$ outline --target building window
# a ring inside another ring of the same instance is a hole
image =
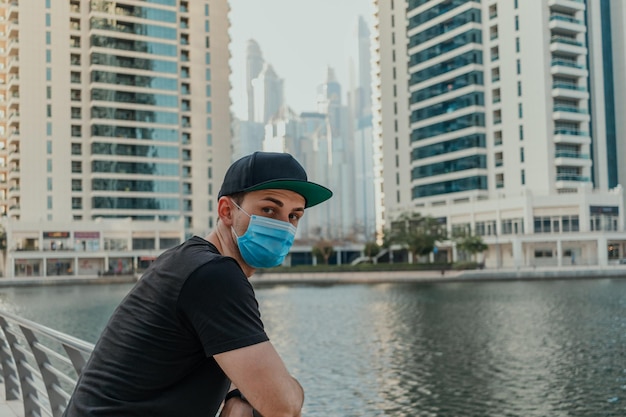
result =
[[[518,81],[517,86],[517,92],[519,97],[523,96],[522,95],[522,82],[520,81]]]
[[[74,191],[78,192],[82,191],[82,180],[78,179],[72,179],[72,191]]]
[[[525,159],[524,156],[524,149],[522,146],[520,149],[520,162],[525,162],[524,159]]]
[[[80,161],[72,161],[71,164],[71,172],[74,173],[82,173],[82,162]]]
[[[523,168],[521,171],[521,185],[525,185],[525,171]]]
[[[520,39],[518,36],[516,39],[516,52],[518,52],[519,53],[521,49],[520,43]]]
[[[78,197],[72,197],[71,201],[72,203],[72,209],[82,209],[83,207],[82,202],[82,198]]]
[[[518,75],[521,74],[521,60],[519,59],[517,59],[516,62],[517,73]]]
[[[523,107],[522,103],[519,103],[518,106],[518,116],[520,119],[523,118]]]
[[[519,16],[515,16],[515,30],[518,31],[519,31]]]
[[[53,182],[51,177],[48,177],[47,180],[47,189],[48,191],[52,191],[53,187]]]
[[[523,125],[519,125],[519,137],[520,141],[524,140],[524,132]]]

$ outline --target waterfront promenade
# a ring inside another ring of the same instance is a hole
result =
[[[427,282],[431,283],[458,282],[534,280],[569,279],[620,278],[626,278],[626,264],[603,266],[582,266],[506,268],[496,268],[477,270],[418,270],[331,272],[264,272],[253,275],[250,280],[253,284],[266,285],[298,285],[373,284],[395,282]],[[140,275],[122,275],[118,276],[85,276],[77,277],[73,276],[0,278],[0,287],[52,285],[103,284],[130,283],[135,282],[140,279]]]

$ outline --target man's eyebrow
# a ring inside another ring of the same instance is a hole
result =
[[[267,196],[262,199],[263,200],[269,201],[274,203],[275,204],[280,207],[284,207],[284,203],[282,201],[272,197]],[[304,212],[304,207],[299,207],[292,210],[293,211],[299,211]]]

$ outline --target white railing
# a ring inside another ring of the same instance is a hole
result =
[[[4,383],[6,400],[21,400],[24,407],[24,417],[47,416],[60,417],[66,407],[77,379],[93,349],[93,345],[78,339],[4,311],[0,311],[0,355],[1,373]]]

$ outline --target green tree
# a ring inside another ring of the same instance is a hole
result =
[[[333,244],[330,240],[321,239],[314,244],[312,248],[312,254],[319,260],[317,261],[323,260],[324,264],[328,265],[330,257],[334,252]]]
[[[414,262],[416,262],[419,256],[427,255],[432,252],[437,241],[445,240],[446,237],[445,226],[434,218],[429,216],[423,216],[419,213],[413,212],[406,212],[391,221],[391,226],[385,231],[384,240],[384,246],[389,247],[394,244],[397,244],[407,248],[412,255]]]
[[[476,262],[476,254],[481,253],[488,249],[488,245],[484,243],[482,237],[477,235],[473,235],[468,233],[457,237],[456,240],[456,245],[457,249],[470,255]]]
[[[380,246],[375,242],[374,241],[370,241],[365,243],[363,251],[365,256],[372,258],[376,256],[380,251]]]

